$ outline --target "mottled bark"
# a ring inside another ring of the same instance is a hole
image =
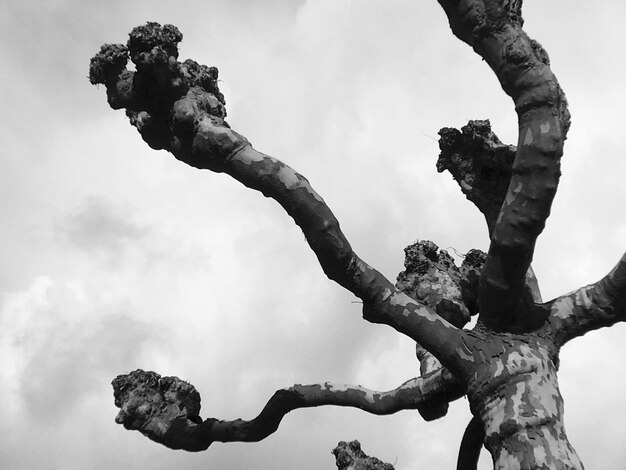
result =
[[[560,174],[560,160],[570,120],[565,97],[550,67],[547,53],[539,43],[529,38],[522,29],[521,1],[481,0],[439,0],[447,15],[454,34],[472,47],[487,63],[495,73],[504,91],[513,99],[518,116],[518,143],[509,184],[492,233],[490,246],[481,281],[480,299],[481,311],[480,316],[485,325],[500,331],[527,331],[540,327],[544,317],[531,315],[528,310],[519,308],[526,276],[533,254],[536,239],[543,229],[556,191]]]
[[[137,430],[149,438],[170,448],[191,451],[204,451],[214,442],[251,442],[260,441],[277,430],[282,419],[288,412],[297,409],[331,405],[357,408],[376,415],[389,415],[401,410],[414,410],[421,404],[439,396],[451,401],[464,396],[465,388],[444,368],[430,374],[409,380],[394,390],[384,392],[372,390],[359,386],[329,383],[306,385],[297,385],[277,391],[270,399],[257,417],[248,421],[239,419],[226,421],[210,418],[204,420],[200,419],[200,395],[192,385],[175,377],[162,377],[157,373],[137,370],[127,375],[119,375],[113,382],[115,404],[120,410],[115,421],[130,430]]]
[[[484,264],[485,254],[479,250],[470,250],[464,258],[461,266],[457,267],[451,256],[431,241],[424,240],[416,242],[405,248],[405,270],[398,275],[396,287],[408,295],[432,308],[443,318],[459,329],[469,322],[471,316],[478,312],[477,296],[479,278]],[[446,415],[448,408],[448,401],[443,397],[437,397],[418,406],[419,413],[427,421],[438,419]],[[422,376],[441,368],[441,363],[424,347],[416,343],[416,355],[420,363],[420,372]]]
[[[174,26],[149,23],[132,31],[127,49],[122,45],[105,45],[91,61],[90,76],[92,83],[105,83],[111,107],[125,107],[133,125],[151,147],[168,150],[178,159],[197,168],[226,173],[247,186],[277,201],[300,227],[327,276],[363,300],[363,317],[370,322],[387,324],[423,345],[451,370],[463,370],[462,362],[455,350],[459,345],[463,333],[423,304],[415,301],[399,290],[380,273],[360,259],[353,251],[332,212],[303,176],[276,159],[256,151],[244,137],[230,129],[224,119],[226,115],[223,98],[217,89],[217,68],[197,65],[194,61],[177,62],[176,44],[183,37]],[[137,71],[133,73],[123,68],[125,54],[135,62]]]
[[[360,442],[356,440],[348,443],[342,440],[332,452],[335,457],[338,470],[394,470],[393,465],[381,461],[377,458],[368,456],[362,451]]]
[[[485,217],[490,237],[493,233],[510,184],[517,146],[503,144],[491,129],[490,120],[473,120],[459,130],[452,128],[442,128],[439,132],[440,153],[437,165],[438,172],[449,171],[468,200],[472,202]],[[520,308],[526,308],[533,303],[541,303],[542,301],[537,279],[532,268],[530,266],[526,274],[523,296]]]
[[[487,257],[471,251],[460,268],[431,242],[419,242],[407,248],[407,261],[396,286],[355,254],[330,209],[302,175],[283,163],[254,149],[247,140],[227,125],[225,101],[217,86],[218,70],[192,61],[178,62],[177,44],[183,37],[174,26],[149,23],[132,31],[128,45],[105,45],[91,61],[90,81],[106,85],[109,104],[115,109],[125,108],[130,121],[152,148],[166,150],[193,167],[226,174],[279,203],[302,230],[327,276],[363,300],[363,317],[370,322],[386,324],[415,340],[422,375],[389,392],[376,392],[361,387],[327,384],[299,385],[277,391],[257,417],[249,421],[200,419],[199,395],[192,386],[176,378],[138,371],[118,378],[113,382],[119,423],[169,447],[194,451],[206,449],[213,441],[257,441],[275,431],[286,412],[299,408],[329,405],[356,407],[376,415],[417,408],[428,421],[445,415],[448,401],[467,395],[473,415],[461,445],[458,468],[474,469],[482,444],[491,452],[495,469],[583,469],[582,464],[568,440],[563,425],[563,402],[557,382],[559,348],[566,342],[589,331],[626,320],[626,255],[603,280],[543,304],[531,265],[536,240],[545,225],[559,179],[563,145],[570,122],[564,95],[551,71],[545,50],[522,31],[521,0],[440,0],[455,35],[472,47],[494,71],[506,93],[513,99],[518,116],[518,146],[504,146],[491,131],[487,121],[474,121],[460,131],[443,129],[438,169],[449,169],[463,191],[485,216],[491,237]],[[472,331],[461,329],[475,312],[480,318]],[[126,70],[128,57],[135,63],[136,71]]]
[[[541,306],[549,312],[549,318],[546,328],[556,345],[560,347],[572,339],[599,328],[611,326],[617,322],[626,321],[626,252],[617,265],[603,278],[597,282],[555,299]]]
[[[468,397],[473,415],[482,421],[485,433],[484,445],[492,455],[495,469],[540,469],[545,468],[582,469],[582,463],[567,438],[563,424],[563,400],[559,390],[557,377],[558,363],[558,349],[545,327],[532,333],[520,334],[492,331],[480,323],[467,335],[466,351],[473,359],[475,366],[474,372],[468,382]]]

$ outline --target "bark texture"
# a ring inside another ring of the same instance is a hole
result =
[[[90,76],[92,83],[105,83],[110,106],[126,108],[131,122],[151,147],[168,150],[177,158],[194,167],[228,174],[245,185],[277,201],[300,227],[327,276],[363,300],[363,317],[370,322],[386,324],[419,342],[451,370],[463,370],[462,361],[455,351],[460,344],[461,331],[443,319],[430,308],[403,293],[381,274],[358,257],[343,234],[333,213],[304,177],[280,161],[256,151],[244,137],[230,129],[224,119],[226,113],[217,86],[217,70],[213,67],[201,66],[192,61],[178,62],[175,47],[182,36],[174,26],[149,23],[132,31],[128,45],[105,45],[91,61]],[[136,73],[121,68],[124,54],[129,55],[136,65]]]
[[[357,386],[331,384],[297,385],[277,391],[255,419],[226,421],[200,418],[200,396],[193,386],[179,379],[139,370],[113,380],[115,403],[120,409],[117,422],[169,447],[199,452],[215,441],[259,441],[275,431],[284,415],[294,409],[327,405],[355,407],[378,415],[416,408],[428,421],[445,415],[449,401],[467,395],[473,416],[460,446],[458,469],[475,469],[482,444],[491,452],[495,469],[583,469],[582,464],[568,440],[563,425],[563,403],[557,380],[560,346],[589,331],[626,320],[626,255],[602,280],[543,304],[531,264],[536,240],[543,229],[558,185],[563,147],[570,121],[564,94],[552,72],[546,51],[522,31],[521,0],[440,0],[454,34],[470,46],[486,61],[515,105],[518,116],[518,145],[505,145],[493,134],[488,121],[472,121],[459,131],[445,127],[441,132],[438,171],[449,170],[469,200],[484,214],[491,239],[488,253],[469,252],[460,268],[432,242],[420,240],[406,249],[405,269],[395,285],[354,253],[334,214],[302,175],[278,160],[255,150],[246,138],[231,129],[226,121],[225,99],[218,88],[218,70],[189,60],[179,63],[177,45],[183,37],[175,26],[150,23],[132,30],[127,45],[105,44],[90,63],[90,82],[105,85],[110,106],[115,109],[125,108],[131,123],[152,148],[166,150],[193,167],[224,173],[279,203],[302,230],[326,275],[362,300],[365,320],[388,325],[415,340],[421,375],[390,391],[380,392]],[[335,453],[340,468],[358,468],[367,458],[355,443],[340,445]],[[471,330],[462,329],[473,314],[478,314],[477,326]],[[135,72],[125,68],[129,59],[135,64]]]
[[[120,409],[115,421],[127,429],[139,431],[147,437],[170,448],[191,451],[204,451],[214,442],[257,442],[276,431],[283,417],[289,412],[296,409],[330,405],[358,408],[376,415],[387,415],[401,410],[416,409],[419,405],[436,397],[450,401],[460,398],[465,394],[465,390],[447,370],[440,369],[423,377],[412,379],[393,390],[384,392],[372,390],[359,386],[329,383],[306,385],[298,384],[288,388],[279,390],[272,396],[258,416],[251,420],[238,419],[227,421],[210,418],[204,420],[200,419],[200,395],[192,385],[175,377],[162,377],[157,373],[137,370],[113,379],[115,405]]]
[[[362,451],[360,442],[356,440],[347,443],[342,440],[332,452],[336,459],[337,470],[394,470],[394,466],[388,463],[384,463],[377,458],[368,456]]]
[[[470,250],[464,258],[461,266],[457,267],[451,256],[432,242],[427,240],[418,241],[405,248],[405,270],[398,275],[396,287],[411,297],[435,310],[440,316],[458,328],[465,326],[469,321],[471,316],[478,312],[478,285],[486,254],[478,250]],[[448,405],[447,397],[437,397],[418,406],[419,413],[428,422],[447,415]],[[420,372],[422,376],[442,368],[441,362],[432,354],[417,342],[416,347],[416,355],[420,363]]]
[[[510,181],[491,234],[491,242],[481,281],[480,297],[481,319],[485,325],[499,331],[528,331],[539,327],[544,318],[529,315],[529,311],[520,307],[526,275],[532,259],[536,239],[543,229],[557,188],[560,175],[560,160],[570,121],[565,96],[550,68],[547,53],[537,41],[530,39],[522,29],[521,2],[490,0],[439,0],[447,15],[454,34],[473,48],[487,63],[495,73],[503,89],[513,100],[518,116],[518,141]]]

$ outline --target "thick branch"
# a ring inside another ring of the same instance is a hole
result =
[[[477,298],[478,282],[486,254],[478,250],[471,250],[465,257],[461,266],[457,267],[451,256],[444,250],[440,250],[436,244],[427,240],[420,240],[405,248],[405,270],[398,275],[396,287],[411,297],[425,304],[457,328],[461,328],[469,322],[470,316],[478,312]],[[418,407],[419,414],[428,422],[447,415],[448,404],[444,396],[424,403]],[[417,342],[416,354],[420,364],[420,372],[423,376],[442,367],[441,363]]]
[[[569,124],[569,115],[564,94],[550,68],[547,53],[536,41],[529,39],[522,29],[521,3],[501,0],[439,0],[447,14],[453,31],[460,39],[469,44],[489,65],[496,74],[504,90],[514,101],[518,115],[519,137],[510,183],[493,231],[489,252],[481,280],[480,304],[482,321],[491,328],[514,331],[538,327],[519,316],[518,307],[528,269],[532,259],[536,239],[543,229],[556,191],[560,174],[560,160]]]
[[[449,171],[469,201],[473,203],[485,217],[490,237],[495,229],[499,213],[504,202],[511,179],[514,160],[517,150],[516,146],[503,144],[492,130],[489,120],[471,120],[459,130],[452,128],[442,128],[439,132],[440,154],[437,163],[437,172]],[[525,281],[525,293],[522,299],[526,304],[543,302],[534,270],[529,266]]]
[[[440,370],[430,375],[410,380],[393,390],[386,392],[373,391],[360,386],[338,385],[329,383],[310,385],[298,385],[277,391],[271,398],[257,417],[249,421],[242,420],[224,421],[210,418],[203,421],[199,416],[200,408],[200,396],[193,386],[175,377],[162,377],[156,373],[137,370],[127,375],[118,376],[113,382],[115,405],[121,409],[115,421],[127,429],[138,430],[147,437],[170,448],[197,451],[205,450],[214,442],[257,442],[276,431],[284,415],[295,409],[331,405],[358,408],[373,414],[386,415],[402,410],[415,409],[420,404],[436,396],[445,398],[449,401],[459,398],[465,394],[465,390],[447,370]]]
[[[177,158],[194,167],[227,173],[248,187],[259,191],[278,202],[301,228],[327,276],[362,299],[364,316],[368,321],[387,324],[417,341],[438,357],[451,371],[462,372],[468,369],[455,351],[460,345],[461,332],[430,309],[399,291],[380,273],[361,260],[353,251],[331,211],[305,178],[283,163],[253,149],[246,139],[230,129],[225,120],[224,100],[217,87],[217,69],[199,65],[193,61],[177,62],[176,44],[183,37],[174,26],[150,23],[131,32],[128,47],[105,45],[91,63],[90,76],[92,83],[105,83],[110,105],[115,108],[125,107],[132,123],[151,147],[170,151]],[[126,54],[136,63],[137,73],[124,69]]]
[[[599,281],[553,300],[543,306],[550,311],[548,328],[555,339],[555,343],[560,347],[570,340],[593,330],[610,326],[620,321],[626,321],[626,252],[611,272]]]

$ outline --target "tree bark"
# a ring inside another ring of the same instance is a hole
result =
[[[394,390],[384,392],[376,391],[357,386],[329,383],[306,385],[295,385],[289,388],[278,390],[270,399],[257,417],[248,421],[239,419],[226,421],[210,418],[204,420],[200,419],[200,395],[192,385],[175,377],[162,377],[157,373],[137,370],[113,380],[115,404],[120,410],[115,421],[130,430],[137,430],[152,440],[173,449],[182,449],[193,452],[206,450],[213,442],[254,442],[262,440],[277,430],[282,419],[288,412],[297,409],[331,405],[357,408],[376,415],[389,415],[401,410],[412,410],[436,397],[448,401],[455,400],[465,395],[465,388],[446,370],[441,368],[425,376],[409,380]]]
[[[362,450],[359,441],[356,440],[348,443],[343,441],[339,443],[337,447],[332,452],[336,459],[337,470],[395,470],[392,464],[381,462],[378,458],[367,456]]]
[[[531,316],[530,311],[519,308],[526,276],[532,259],[536,239],[543,229],[556,191],[560,174],[560,159],[563,153],[563,146],[570,122],[565,96],[550,68],[547,53],[539,43],[529,38],[522,29],[521,1],[477,0],[439,0],[447,15],[453,32],[457,37],[471,46],[487,63],[495,73],[504,91],[513,99],[518,116],[518,143],[509,184],[492,233],[490,247],[481,280],[480,302],[481,310],[480,317],[485,325],[499,331],[528,331],[538,328],[544,319]]]
[[[440,0],[455,35],[468,44],[488,63],[514,103],[518,116],[518,146],[504,146],[483,122],[471,121],[467,133],[443,129],[439,169],[449,169],[468,198],[484,213],[490,233],[490,248],[484,260],[458,268],[431,242],[419,242],[407,250],[407,265],[396,286],[355,254],[330,209],[302,175],[283,163],[254,149],[247,140],[226,124],[225,101],[217,86],[218,70],[192,61],[178,62],[177,44],[183,37],[174,26],[149,23],[132,31],[128,45],[105,45],[90,63],[90,81],[106,85],[109,104],[115,109],[125,108],[130,121],[153,149],[165,149],[190,166],[226,174],[279,203],[302,230],[326,275],[363,300],[363,317],[370,322],[386,324],[416,341],[422,375],[389,392],[377,392],[360,387],[328,384],[300,385],[277,391],[257,417],[249,421],[200,419],[199,395],[192,386],[176,378],[140,371],[116,378],[113,383],[119,423],[169,447],[194,451],[206,449],[213,441],[257,441],[275,431],[285,413],[298,408],[331,405],[356,407],[376,415],[417,408],[428,420],[444,416],[449,401],[467,394],[473,416],[461,446],[458,468],[474,468],[481,444],[491,452],[495,469],[583,469],[582,464],[569,442],[563,426],[563,403],[557,380],[560,347],[571,339],[596,328],[626,320],[626,255],[603,280],[543,304],[531,265],[536,240],[544,227],[560,177],[560,160],[570,122],[565,96],[551,71],[546,51],[522,31],[521,0]],[[478,325],[471,331],[462,329],[470,314],[479,313]],[[135,63],[136,71],[126,70],[128,57]],[[492,180],[483,176],[483,170],[492,173]]]

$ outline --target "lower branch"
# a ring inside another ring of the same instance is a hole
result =
[[[599,281],[546,303],[543,307],[550,312],[547,326],[559,347],[574,338],[596,329],[610,326],[620,321],[626,321],[626,252],[611,272]]]
[[[428,422],[442,418],[447,414],[449,407],[449,402],[445,396],[436,396],[435,398],[425,401],[417,406],[417,410],[424,420]],[[438,360],[418,343],[416,343],[416,355],[420,364],[420,374],[423,377],[441,368],[442,366]]]
[[[456,470],[476,470],[485,435],[484,427],[482,422],[478,417],[473,417],[466,428],[462,440],[459,452]]]
[[[276,391],[258,416],[250,421],[242,420],[224,421],[212,418],[204,420],[200,419],[200,396],[193,386],[175,377],[162,377],[156,373],[137,370],[127,375],[118,376],[113,382],[115,405],[121,409],[115,420],[127,429],[139,431],[150,439],[173,449],[183,449],[189,451],[204,451],[214,442],[257,442],[276,431],[284,415],[295,409],[331,405],[358,408],[375,415],[389,415],[401,410],[417,409],[418,405],[435,397],[444,397],[448,402],[462,397],[466,391],[447,369],[441,369],[426,376],[409,380],[396,389],[385,392],[373,391],[360,386],[340,385],[329,383],[309,385],[297,385]]]

